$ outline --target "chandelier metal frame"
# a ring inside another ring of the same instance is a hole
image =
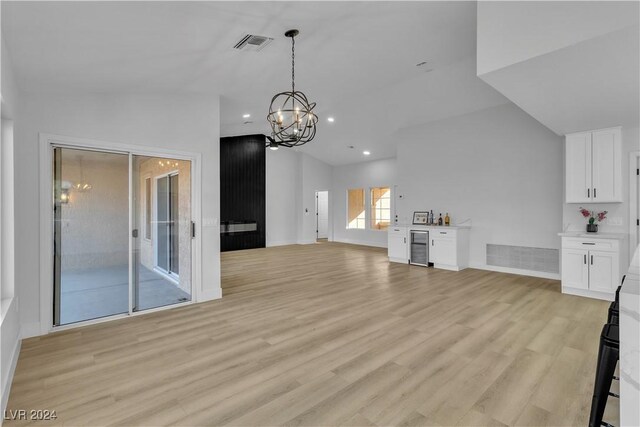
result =
[[[267,117],[272,129],[271,137],[267,136],[267,141],[266,145],[272,148],[279,146],[292,147],[301,146],[312,140],[316,134],[316,126],[318,118],[313,111],[317,103],[309,102],[306,96],[303,92],[295,90],[295,38],[300,32],[295,29],[285,32],[285,36],[291,38],[291,70],[292,84],[291,91],[287,91],[276,94],[272,99]],[[285,118],[290,121],[285,123]]]

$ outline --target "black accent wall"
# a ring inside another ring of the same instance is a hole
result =
[[[235,250],[265,247],[265,195],[266,187],[265,178],[266,166],[265,135],[260,134],[220,138],[220,179],[221,251],[231,251]],[[251,231],[240,231],[245,229]]]

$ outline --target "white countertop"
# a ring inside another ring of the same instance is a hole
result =
[[[620,365],[620,425],[627,426],[640,426],[640,420],[640,381],[640,246],[637,247],[630,266],[620,292],[619,306],[620,344],[620,353],[619,357]]]
[[[579,231],[568,231],[564,232],[558,233],[558,236],[565,237],[587,238],[590,239],[613,239],[622,240],[626,239],[628,235],[624,233],[608,233],[602,232],[590,233]]]
[[[441,229],[468,229],[472,227],[463,225],[437,226],[439,225],[424,225],[404,224],[396,224],[390,226],[390,230],[393,227],[404,227],[416,230]]]

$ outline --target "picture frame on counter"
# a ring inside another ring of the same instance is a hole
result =
[[[413,213],[413,220],[412,224],[415,225],[424,225],[428,224],[429,212],[428,212],[417,211]]]

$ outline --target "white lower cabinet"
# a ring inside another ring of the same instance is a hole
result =
[[[616,280],[619,275],[619,271],[617,267],[619,263],[619,254],[611,252],[590,251],[589,256],[589,289],[596,291],[612,293],[616,290],[618,283]]]
[[[429,261],[434,264],[455,266],[457,265],[456,242],[456,236],[451,234],[451,232],[444,232],[434,231],[430,236]],[[438,234],[443,233],[444,235]]]
[[[576,238],[562,238],[562,269],[561,276],[563,293],[573,294],[609,300],[613,300],[616,288],[620,283],[621,259],[619,240]]]
[[[589,270],[587,261],[588,255],[588,250],[572,249],[563,249],[562,254],[562,285],[574,288],[587,290],[589,287]]]
[[[448,227],[438,226],[431,226],[412,225],[408,226],[393,226],[388,229],[388,257],[391,262],[408,263],[410,258],[411,231],[427,231],[429,238],[427,242],[428,250],[428,263],[436,268],[458,271],[467,268],[469,263],[469,227],[455,226]]]
[[[408,232],[406,227],[390,227],[388,231],[388,256],[391,261],[395,262],[408,263]]]

